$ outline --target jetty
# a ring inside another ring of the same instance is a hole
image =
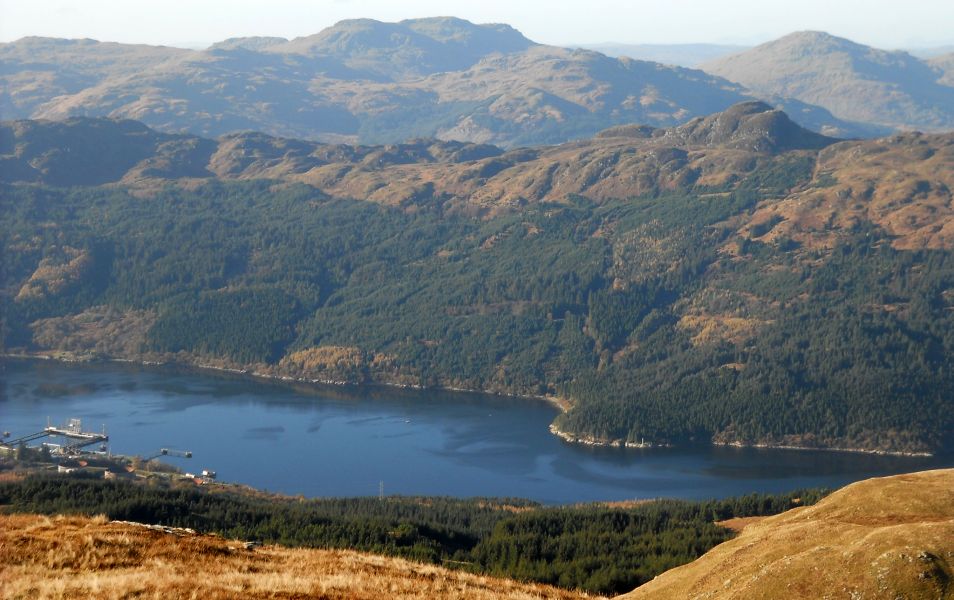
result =
[[[72,418],[65,426],[59,427],[50,424],[48,419],[48,425],[43,430],[4,442],[2,445],[12,449],[46,437],[62,438],[67,441],[61,446],[61,451],[65,453],[77,453],[87,446],[98,444],[105,445],[109,440],[104,427],[102,432],[95,432],[83,431],[81,419]]]

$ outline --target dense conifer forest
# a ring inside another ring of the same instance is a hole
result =
[[[330,198],[308,186],[263,180],[166,187],[145,195],[120,186],[84,187],[4,186],[0,194],[4,289],[14,298],[3,307],[3,344],[9,350],[66,350],[83,355],[218,365],[304,379],[453,387],[566,398],[573,408],[557,418],[557,427],[580,437],[659,444],[730,442],[847,447],[899,451],[942,451],[954,448],[954,422],[949,403],[954,389],[954,313],[951,309],[954,257],[948,250],[895,250],[881,229],[861,223],[832,250],[814,250],[785,239],[772,244],[735,238],[732,218],[753,208],[758,199],[787,189],[810,178],[811,159],[782,155],[732,188],[694,188],[596,204],[579,195],[563,203],[539,202],[483,219],[450,212],[441,198],[420,198],[401,207]]]
[[[753,495],[714,501],[663,500],[622,508],[596,504],[564,507],[546,507],[520,499],[469,499],[398,497],[306,500],[184,488],[178,489],[72,477],[36,476],[21,481],[0,483],[0,505],[6,511],[57,514],[105,515],[111,519],[189,528],[234,538],[293,546],[358,549],[438,563],[456,568],[608,594],[627,591],[668,569],[692,561],[712,547],[730,538],[733,532],[714,523],[728,518],[776,514],[797,505],[813,504],[826,493],[818,490],[803,490],[781,495]]]

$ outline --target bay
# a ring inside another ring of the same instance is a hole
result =
[[[551,504],[667,497],[700,499],[819,486],[835,487],[870,477],[954,465],[954,457],[903,457],[833,452],[707,447],[642,449],[598,448],[567,443],[547,431],[557,409],[543,401],[480,394],[381,387],[325,387],[264,381],[242,376],[116,363],[75,364],[46,361],[7,360],[0,363],[0,428],[15,437],[41,430],[50,418],[54,425],[79,417],[87,430],[107,429],[113,453],[147,456],[166,448],[192,451],[193,459],[162,458],[186,471],[217,470],[220,479],[287,494],[311,496],[376,496],[383,481],[385,494],[413,495],[523,497]]]

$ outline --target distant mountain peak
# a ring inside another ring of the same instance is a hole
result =
[[[821,31],[799,31],[746,51],[705,63],[702,70],[742,85],[762,97],[786,97],[825,108],[838,118],[883,126],[908,129],[912,128],[938,131],[954,128],[954,89],[945,84],[943,66],[929,64],[903,51],[889,51],[871,47]]]
[[[782,111],[760,101],[749,101],[736,104],[721,112],[691,120],[684,125],[667,130],[665,137],[689,145],[721,146],[761,152],[772,152],[801,149],[819,149],[834,143],[838,140],[808,130],[796,124]]]
[[[769,43],[788,42],[815,43],[819,42],[832,43],[849,43],[855,45],[859,45],[847,39],[832,34],[825,31],[817,30],[802,30],[791,33]]]
[[[344,20],[313,35],[297,38],[289,42],[269,46],[266,51],[331,57],[341,60],[349,67],[359,70],[364,69],[377,78],[393,80],[442,72],[466,69],[490,54],[521,52],[536,44],[508,25],[492,24],[484,25],[453,17],[434,17],[392,22],[363,19]]]

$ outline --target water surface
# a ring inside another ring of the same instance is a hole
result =
[[[165,368],[146,368],[115,363],[87,365],[11,360],[0,364],[0,429],[18,436],[43,429],[49,416],[56,425],[74,417],[83,419],[84,429],[97,431],[106,425],[114,453],[150,455],[165,447],[193,451],[193,459],[163,459],[191,472],[207,468],[218,471],[219,478],[273,491],[310,496],[376,495],[383,480],[386,494],[521,497],[552,503],[663,497],[708,498],[818,486],[836,486],[873,476],[954,465],[954,457],[928,458],[888,457],[846,453],[722,448],[648,449],[593,448],[565,443],[547,431],[556,409],[545,402],[485,395],[372,387],[329,388],[264,382],[247,378]]]

